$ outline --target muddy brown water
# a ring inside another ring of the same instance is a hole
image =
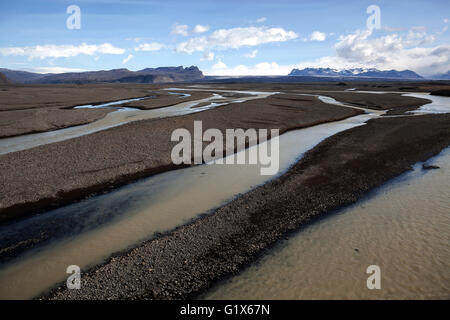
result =
[[[438,156],[426,162],[439,166],[438,170],[423,170],[420,163],[411,171],[383,186],[355,204],[308,225],[293,237],[278,246],[269,254],[237,276],[217,285],[202,298],[209,299],[450,299],[450,147]],[[368,276],[365,271],[369,265],[379,265],[381,273],[381,289],[368,290],[366,283]]]

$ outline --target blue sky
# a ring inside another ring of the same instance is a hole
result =
[[[0,1],[0,67],[41,72],[58,72],[74,70],[97,70],[119,68],[134,70],[161,66],[196,65],[207,74],[228,75],[261,74],[286,74],[294,67],[376,67],[380,69],[411,69],[425,75],[447,72],[450,68],[450,40],[448,27],[450,16],[450,4],[449,0],[423,1],[375,1],[292,1],[284,0],[234,1],[187,1],[103,0],[59,1],[43,0],[25,1]],[[365,11],[370,4],[380,7],[381,25],[379,29],[367,30],[366,21],[369,16]],[[70,15],[65,11],[69,5],[77,5],[81,10],[81,28],[73,30],[67,28],[66,21]]]

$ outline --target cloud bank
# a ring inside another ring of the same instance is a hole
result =
[[[436,39],[435,35],[427,33],[425,27],[412,27],[404,36],[394,33],[374,38],[371,30],[358,30],[352,33],[340,36],[334,47],[335,55],[322,57],[312,61],[306,61],[288,65],[280,65],[275,62],[263,62],[251,66],[241,65],[230,67],[226,66],[224,62],[220,61],[220,65],[214,65],[211,70],[207,70],[204,74],[215,75],[286,75],[294,68],[319,67],[328,67],[338,69],[361,67],[388,70],[392,69],[401,70],[410,69],[422,75],[427,76],[446,72],[450,70],[450,45],[445,44],[430,46]],[[326,39],[314,31],[309,38],[319,40]],[[186,51],[202,48],[202,45],[184,48]],[[238,41],[236,45],[242,43]]]
[[[30,59],[37,58],[49,58],[72,57],[80,55],[89,55],[91,56],[95,54],[123,54],[126,50],[114,46],[108,43],[97,45],[90,45],[83,43],[77,46],[73,45],[41,45],[22,47],[16,47],[0,48],[0,54],[6,56],[24,56]]]
[[[207,36],[195,37],[181,43],[176,46],[176,51],[191,54],[197,51],[201,52],[216,49],[237,49],[244,46],[256,46],[262,44],[274,42],[282,42],[294,39],[299,35],[292,31],[287,31],[282,28],[252,27],[247,27],[245,28],[239,28],[223,29],[217,30]]]
[[[135,47],[135,51],[156,51],[160,50],[165,47],[165,45],[157,42],[152,42],[154,43],[145,43],[141,44],[137,47]]]

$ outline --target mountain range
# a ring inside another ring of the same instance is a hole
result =
[[[123,83],[156,83],[179,82],[199,80],[204,77],[202,72],[195,66],[184,68],[181,66],[177,67],[168,67],[148,68],[137,71],[131,71],[125,68],[119,69],[82,72],[75,72],[54,74],[50,73],[44,74],[6,69],[0,69],[0,72],[9,80],[16,83],[35,83],[46,84],[69,83],[112,83],[116,82]]]
[[[373,68],[357,68],[340,70],[329,68],[315,68],[293,69],[288,76],[246,76],[232,77],[204,76],[201,70],[195,66],[187,67],[179,66],[177,67],[169,67],[147,68],[137,71],[131,71],[125,68],[108,70],[80,72],[60,73],[48,73],[44,74],[38,73],[0,68],[0,84],[11,83],[36,84],[83,83],[160,83],[201,81],[216,82],[295,82],[333,81],[332,78],[353,81],[375,80],[382,79],[387,81],[404,80],[422,80],[425,78],[410,70],[396,71],[398,70],[380,70]],[[450,70],[446,73],[440,74],[429,77],[426,79],[439,80],[450,80]]]
[[[4,74],[0,73],[0,84],[9,84],[10,82],[6,76]]]
[[[320,77],[355,78],[371,78],[394,79],[424,79],[420,75],[410,70],[396,71],[398,70],[380,70],[373,68],[365,69],[367,68],[357,68],[340,70],[329,68],[305,68],[303,69],[293,69],[289,74],[289,76],[297,76]]]
[[[448,73],[437,74],[431,77],[431,79],[436,80],[450,80],[450,70],[448,71],[446,72]]]

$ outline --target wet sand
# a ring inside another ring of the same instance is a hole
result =
[[[309,221],[327,212],[355,202],[370,190],[410,169],[414,163],[428,159],[450,144],[450,114],[395,118],[382,118],[371,120],[365,125],[342,132],[327,139],[310,151],[293,167],[285,175],[247,193],[207,215],[147,242],[136,248],[117,255],[101,266],[96,267],[82,276],[82,290],[68,290],[62,287],[43,297],[55,299],[143,299],[172,299],[194,297],[208,289],[212,284],[223,278],[237,273],[269,249],[276,243]]]

